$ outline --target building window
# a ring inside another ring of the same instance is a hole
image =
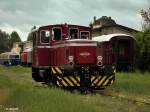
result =
[[[72,29],[74,28],[70,29],[70,33],[69,36],[70,34],[70,39],[78,39],[78,29]]]
[[[40,34],[41,36],[41,42],[44,43],[49,43],[50,32],[47,30],[43,30],[43,32],[42,30]]]
[[[81,32],[80,38],[83,39],[88,39],[89,37],[89,32]]]
[[[53,40],[58,40],[56,41],[61,40],[62,35],[61,32],[61,28],[53,28],[52,32],[53,36]]]

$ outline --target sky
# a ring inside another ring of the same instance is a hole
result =
[[[120,24],[134,29],[139,30],[141,29],[141,25],[142,19],[139,13],[141,9],[145,9],[149,7],[150,5],[150,0],[0,0],[0,30],[5,31],[10,34],[13,30],[17,31],[23,41],[27,40],[27,36],[33,26],[40,26],[52,24],[61,24],[65,23],[72,24],[83,25],[88,26],[90,22],[92,22],[95,15],[98,19],[102,16],[109,16],[116,21],[117,24]]]

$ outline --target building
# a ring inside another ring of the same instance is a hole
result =
[[[26,49],[34,47],[33,46],[33,42],[31,41],[27,41],[23,42],[15,42],[13,45],[13,49],[12,47],[11,52],[20,53]]]
[[[13,48],[12,46],[11,52],[20,53],[22,50],[22,42],[16,42],[14,43],[13,44]]]
[[[96,17],[94,17],[94,21],[90,24],[90,28],[91,27],[93,32],[92,33],[92,37],[103,35],[118,33],[126,34],[129,35],[133,36],[133,33],[139,32],[137,30],[121,25],[117,24],[111,17],[104,16],[100,17],[102,18],[96,19]]]

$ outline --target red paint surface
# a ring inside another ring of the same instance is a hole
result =
[[[82,47],[79,46],[77,47],[75,47],[75,52],[74,56],[75,58],[75,63],[78,64],[95,64],[96,60],[96,47],[90,46],[80,46]]]
[[[23,52],[21,55],[21,62],[26,63],[27,63],[27,52]]]

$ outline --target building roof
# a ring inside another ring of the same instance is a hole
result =
[[[127,30],[131,32],[138,32],[138,31],[132,28],[127,27],[116,23],[115,20],[114,20],[110,17],[104,16],[100,17],[102,18],[96,19],[96,17],[94,17],[94,22],[90,24],[93,30],[100,30],[106,28],[115,27],[119,27],[123,29]]]
[[[92,40],[100,42],[106,42],[111,40],[112,38],[120,36],[126,37],[130,37],[134,39],[135,38],[130,35],[124,34],[115,33],[117,34],[111,34],[105,35],[94,37],[93,36]]]
[[[93,25],[101,24],[103,27],[103,25],[107,26],[116,24],[115,19],[114,21],[111,17],[103,16],[102,17],[98,19],[97,20],[95,16],[94,20]]]
[[[112,25],[106,26],[105,25],[94,28],[92,29],[95,30],[106,28],[115,27],[119,27],[126,30],[133,32],[139,32],[139,31],[125,26],[117,24]]]

